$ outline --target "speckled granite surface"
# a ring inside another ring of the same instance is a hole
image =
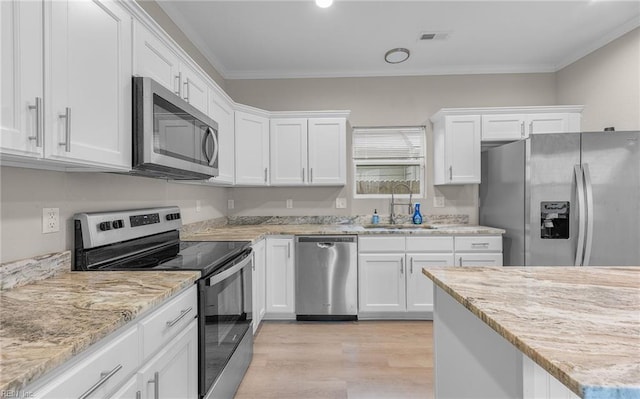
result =
[[[582,398],[640,398],[640,267],[597,267],[457,268],[424,268],[423,273],[484,322]]]
[[[199,276],[199,272],[147,271],[138,272],[126,271],[122,272],[66,272],[53,277],[9,290],[0,293],[0,392],[21,389],[47,372],[55,368],[144,312],[156,306],[172,295],[193,284]]]
[[[329,225],[333,225],[337,224],[344,225],[350,224],[361,225],[365,225],[371,223],[372,215],[357,215],[355,216],[232,216],[228,218],[228,225],[257,225],[261,224],[278,225],[314,224]],[[425,223],[432,223],[457,225],[469,223],[469,215],[463,214],[448,214],[446,215],[424,215],[424,219]],[[410,224],[412,221],[412,215],[403,215],[395,215],[398,224]],[[385,223],[389,221],[389,215],[380,214],[379,216],[381,223]]]
[[[359,235],[382,234],[441,235],[497,235],[504,234],[505,230],[481,226],[459,225],[431,225],[431,229],[428,224],[420,227],[410,225],[390,226],[386,227],[382,225],[374,228],[368,228],[358,225],[331,225],[309,224],[279,225],[260,224],[256,225],[229,225],[216,228],[207,229],[199,232],[181,233],[181,239],[188,241],[250,241],[255,242],[268,235],[320,235],[343,234],[355,234]]]
[[[27,284],[36,281],[48,278],[60,273],[69,271],[71,263],[71,255],[70,250],[58,253],[52,253],[39,256],[32,258],[9,262],[0,265],[0,291]]]

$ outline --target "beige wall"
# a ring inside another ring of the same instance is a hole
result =
[[[351,110],[350,125],[358,126],[422,125],[440,108],[453,107],[551,105],[555,104],[555,78],[553,74],[506,74],[502,75],[469,75],[401,77],[257,80],[227,80],[227,91],[235,101],[272,111],[346,109]],[[235,209],[229,213],[235,215],[348,215],[371,214],[375,207],[381,214],[388,214],[389,200],[354,200],[350,183],[343,188],[232,188],[229,195],[235,202]],[[427,197],[420,199],[425,214],[468,214],[472,224],[478,221],[477,199],[477,185],[436,187],[432,185],[432,165],[430,159],[427,164]],[[436,193],[445,197],[446,208],[433,208],[433,198]],[[338,196],[347,198],[348,209],[335,209],[335,200]],[[427,128],[427,154],[431,154],[432,142],[432,130],[429,122]],[[293,199],[294,209],[285,209],[285,199]],[[349,159],[348,181],[352,180],[352,165]]]
[[[62,251],[73,247],[73,231],[72,216],[78,212],[113,210],[172,205],[177,205],[181,208],[184,224],[197,221],[226,216],[227,196],[227,189],[198,186],[167,182],[162,180],[116,174],[96,173],[65,173],[22,168],[0,167],[1,186],[0,235],[0,262],[15,260],[46,253]],[[61,230],[57,233],[42,234],[42,210],[46,207],[59,208],[60,212]],[[201,211],[196,213],[196,200],[201,200]]]
[[[585,108],[582,115],[582,131],[600,131],[609,126],[614,126],[616,130],[640,130],[640,27],[636,29],[557,72],[557,104],[583,104]]]

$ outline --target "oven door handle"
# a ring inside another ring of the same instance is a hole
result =
[[[217,274],[215,274],[209,278],[205,280],[207,286],[212,286],[219,283],[232,276],[246,266],[251,264],[251,256],[252,250],[248,248],[241,256],[245,258],[243,259],[236,264],[229,268]]]

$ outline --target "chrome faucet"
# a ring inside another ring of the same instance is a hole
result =
[[[413,212],[412,195],[412,190],[409,184],[403,183],[398,183],[392,187],[391,192],[390,215],[390,224],[396,224],[395,205],[408,205],[408,213],[410,216]],[[402,186],[407,188],[409,195],[409,203],[395,202],[394,196],[396,188]]]

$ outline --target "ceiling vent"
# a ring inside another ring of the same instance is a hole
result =
[[[442,40],[446,40],[449,36],[450,32],[422,32],[420,35],[419,40],[421,41]]]

